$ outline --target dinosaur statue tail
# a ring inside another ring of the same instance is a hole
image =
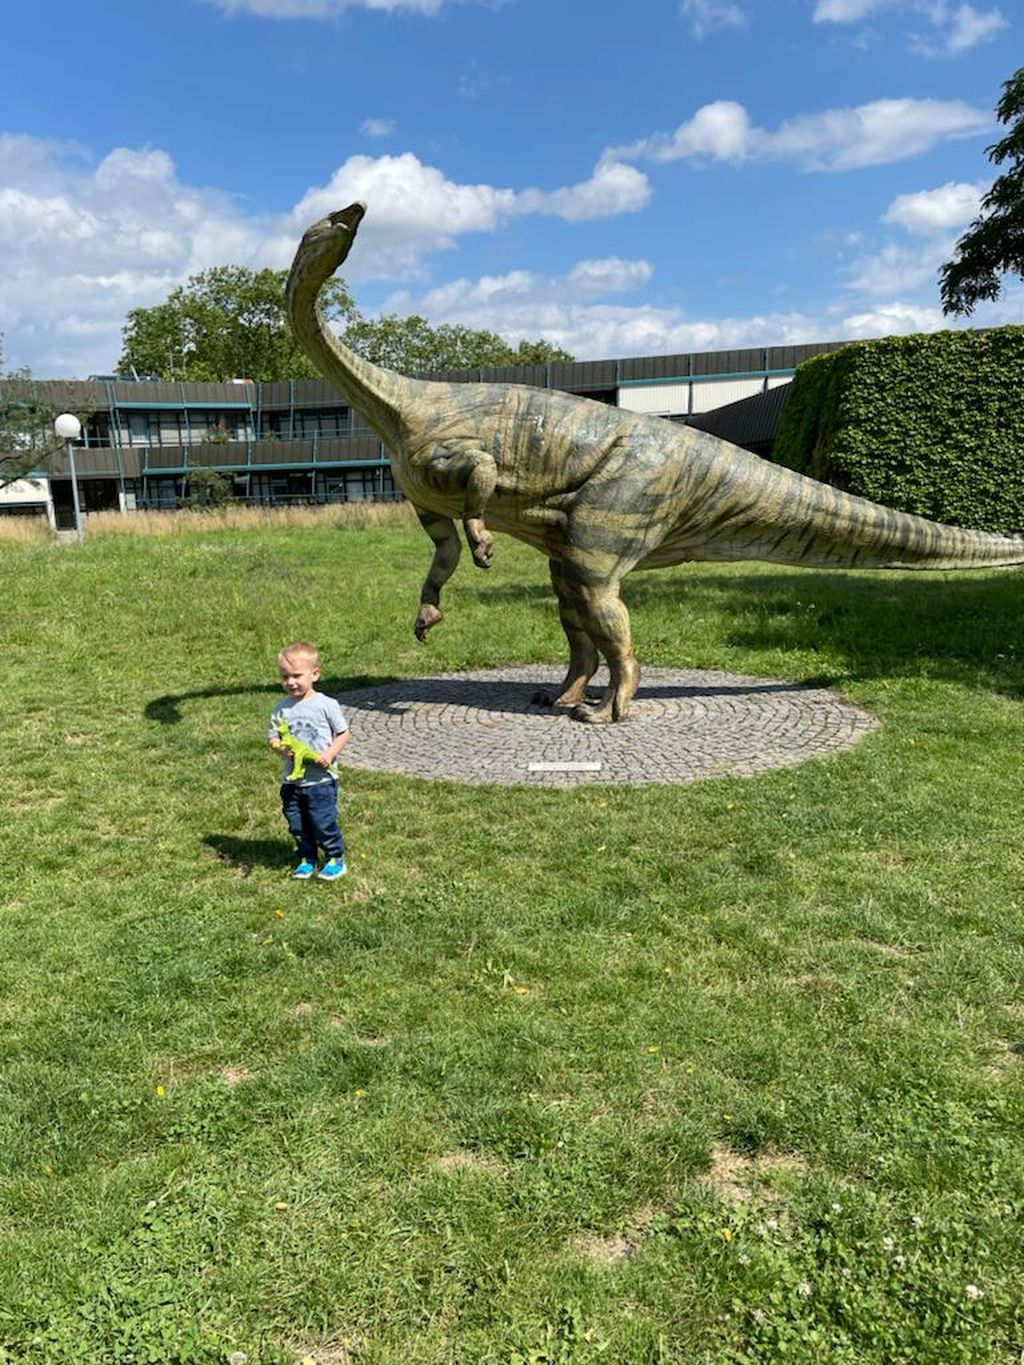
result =
[[[1024,565],[1024,536],[997,534],[959,528],[893,510],[730,447],[727,455],[704,447],[696,484],[688,489],[687,508],[665,541],[642,568],[688,559],[756,559],[807,567],[834,567],[954,569]]]

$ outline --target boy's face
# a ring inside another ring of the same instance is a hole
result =
[[[313,693],[316,681],[320,679],[320,668],[304,657],[284,658],[280,665],[280,675],[283,688],[293,699],[300,701],[305,699]]]

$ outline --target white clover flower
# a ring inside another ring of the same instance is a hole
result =
[[[917,1215],[913,1215],[910,1220],[912,1225],[916,1228],[921,1228],[923,1225],[923,1219]]]
[[[797,1284],[796,1289],[796,1293],[803,1298],[809,1298],[812,1293],[812,1286],[808,1281],[804,1280]]]
[[[895,1247],[895,1241],[890,1235],[882,1239],[882,1247],[887,1252],[892,1252]]]
[[[977,1301],[983,1297],[983,1292],[976,1284],[970,1283],[965,1286],[965,1295],[968,1300]]]
[[[844,1207],[838,1202],[832,1202],[831,1207],[832,1211],[837,1214],[842,1213]]]

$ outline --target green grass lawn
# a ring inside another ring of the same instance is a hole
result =
[[[677,787],[551,791],[467,787],[347,770],[340,804],[352,872],[342,884],[293,883],[264,722],[277,695],[276,650],[296,636],[321,643],[327,691],[422,672],[563,659],[563,644],[543,559],[502,537],[490,576],[463,565],[446,594],[447,619],[422,647],[410,632],[430,547],[415,530],[275,529],[89,539],[82,548],[10,543],[2,552],[3,899],[0,914],[0,1361],[191,1365],[230,1361],[491,1365],[669,1362],[1018,1363],[1024,1350],[1021,1220],[1024,1204],[1022,752],[1024,748],[1024,586],[1019,575],[823,574],[748,566],[691,566],[626,582],[641,662],[779,676],[833,686],[882,721],[853,751],[766,776]]]

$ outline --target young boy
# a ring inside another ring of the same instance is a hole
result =
[[[317,646],[300,640],[283,648],[278,657],[282,685],[288,696],[274,705],[267,730],[268,744],[284,758],[281,791],[282,808],[290,832],[295,839],[298,862],[292,874],[294,879],[308,880],[315,871],[318,847],[324,850],[325,861],[318,878],[333,881],[345,875],[344,842],[337,815],[337,758],[350,737],[347,722],[338,701],[314,689],[321,673]],[[282,743],[278,722],[285,721],[292,737],[306,744],[315,754],[315,763],[310,760],[298,781],[288,780],[293,768],[293,753]]]

